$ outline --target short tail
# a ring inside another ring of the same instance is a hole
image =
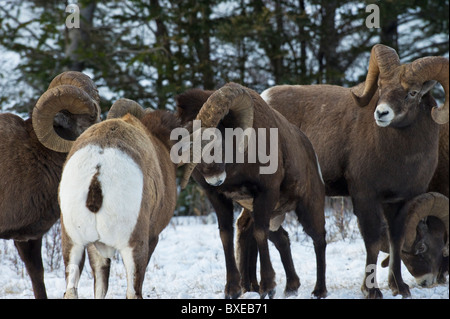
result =
[[[103,201],[103,197],[101,185],[100,181],[98,180],[99,172],[99,168],[101,168],[97,166],[97,172],[92,178],[89,188],[86,202],[86,206],[91,212],[96,213],[99,211],[102,206]]]

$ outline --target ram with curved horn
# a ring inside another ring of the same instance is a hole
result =
[[[438,163],[439,133],[442,123],[448,123],[449,61],[442,57],[426,57],[407,64],[402,64],[395,50],[383,45],[374,45],[371,53],[366,81],[352,88],[347,88],[331,85],[282,85],[269,88],[261,94],[265,101],[302,130],[311,141],[317,153],[322,170],[328,196],[351,196],[354,209],[367,250],[366,269],[373,269],[367,266],[376,264],[383,239],[382,233],[384,216],[388,224],[390,260],[389,283],[394,295],[410,296],[409,286],[402,280],[400,264],[405,222],[399,215],[403,206],[417,196],[426,193]],[[367,271],[361,289],[368,299],[382,297],[376,281],[367,287],[367,276],[374,276]],[[439,107],[430,92],[437,81],[442,85],[446,96],[444,104]]]
[[[448,257],[449,253],[449,245],[448,241],[449,227],[449,199],[445,196],[439,193],[430,192],[418,196],[406,203],[398,216],[405,216],[405,229],[404,244],[402,250],[402,259],[419,284],[423,286],[428,286],[434,284],[439,277],[439,273],[443,257]],[[418,255],[423,255],[427,252],[429,262],[422,262],[415,257]],[[443,228],[439,231],[433,228]]]
[[[236,298],[245,290],[258,289],[262,298],[266,296],[273,297],[275,290],[275,274],[270,261],[267,241],[269,229],[273,232],[272,239],[284,241],[283,231],[280,227],[286,212],[294,210],[308,235],[313,239],[316,254],[317,276],[316,285],[313,292],[314,297],[321,298],[326,296],[325,267],[324,188],[315,153],[310,142],[298,128],[290,123],[281,115],[266,104],[256,92],[235,83],[229,83],[215,92],[198,90],[190,90],[177,97],[178,115],[183,126],[191,127],[194,120],[201,120],[202,131],[212,127],[220,133],[215,133],[221,143],[212,151],[220,153],[218,160],[208,161],[202,155],[200,163],[188,163],[181,183],[184,188],[192,173],[195,182],[202,186],[217,215],[220,233],[225,255],[227,272],[225,290],[225,298]],[[254,224],[249,237],[250,241],[254,237],[261,256],[261,280],[258,288],[250,287],[250,281],[241,282],[234,254],[233,225],[233,203],[237,203],[251,212],[250,217]],[[301,284],[291,261],[287,266],[288,278],[285,291],[287,294],[296,293]],[[233,160],[224,161],[230,148],[226,141],[234,141],[233,137],[227,138],[231,131],[252,132],[249,139],[245,134],[237,135],[236,141],[232,142]],[[269,153],[269,162],[264,160],[258,155]],[[236,157],[238,153],[244,153],[244,159],[238,162]],[[274,170],[262,173],[261,169],[270,167]],[[249,160],[253,154],[255,161]],[[283,244],[289,246],[289,241]]]
[[[44,273],[41,254],[42,237],[59,218],[60,212],[57,197],[57,192],[63,164],[71,145],[80,133],[100,119],[99,100],[97,90],[91,79],[82,73],[69,71],[58,75],[51,83],[47,91],[40,97],[33,110],[32,118],[24,120],[13,114],[0,114],[0,179],[5,187],[0,187],[0,238],[13,240],[31,278],[35,298],[47,298],[44,282]]]
[[[100,121],[100,115],[99,98],[98,93],[91,79],[86,76],[80,76],[79,72],[70,71],[57,76],[50,84],[46,92],[40,97],[35,106],[32,117],[33,127],[37,137],[43,145],[52,150],[59,152],[66,153],[70,150],[74,139],[93,123]],[[56,127],[53,122],[57,123]]]
[[[176,203],[176,165],[171,162],[169,152],[174,143],[170,139],[170,131],[180,125],[174,114],[161,110],[146,113],[137,102],[126,99],[120,99],[112,106],[107,119],[90,127],[78,137],[68,155],[63,169],[59,192],[59,198],[61,209],[61,224],[63,257],[66,269],[66,287],[65,298],[78,298],[78,283],[84,262],[82,255],[85,249],[94,246],[99,252],[91,262],[95,264],[94,272],[95,298],[105,298],[108,286],[110,260],[116,249],[121,254],[127,274],[127,298],[142,298],[142,288],[147,265],[157,244],[159,235],[169,222],[173,214]]]

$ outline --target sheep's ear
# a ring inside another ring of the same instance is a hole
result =
[[[426,94],[435,86],[437,82],[433,80],[429,81],[426,81],[423,85],[420,93],[421,93],[422,96]]]

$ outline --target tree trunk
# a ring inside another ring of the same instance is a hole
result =
[[[299,29],[300,51],[300,79],[302,83],[305,83],[307,76],[306,58],[307,60],[306,52],[306,42],[305,23],[306,19],[305,1],[303,0],[299,0],[300,18],[298,23]]]
[[[317,80],[320,83],[339,84],[340,76],[338,69],[338,57],[336,51],[339,44],[339,39],[335,24],[336,10],[338,6],[338,0],[322,0],[321,13],[320,42],[319,50],[317,55],[319,67],[319,72]]]
[[[87,2],[82,2],[78,4],[80,11],[80,28],[65,28],[66,36],[65,55],[70,61],[66,69],[81,72],[85,67],[85,63],[83,53],[90,45],[90,37],[89,35],[91,31],[93,18],[96,7],[96,1],[94,0]]]
[[[160,54],[157,60],[157,65],[154,66],[157,68],[158,76],[155,83],[156,93],[158,99],[157,103],[158,107],[164,108],[167,103],[167,93],[164,89],[163,81],[166,80],[173,85],[175,84],[174,69],[174,62],[172,58],[171,44],[168,32],[163,15],[163,9],[160,5],[159,0],[150,0],[150,14],[155,17],[154,20],[156,24],[156,30],[155,34],[156,40],[155,47],[162,47],[164,50]]]

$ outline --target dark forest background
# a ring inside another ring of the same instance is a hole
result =
[[[192,87],[215,89],[230,81],[238,82],[259,92],[276,84],[310,84],[325,83],[351,86],[364,80],[371,48],[375,43],[383,43],[396,49],[403,63],[428,55],[449,55],[449,0],[392,0],[370,1],[316,0],[221,0],[180,1],[150,0],[104,1],[94,0],[62,1],[22,0],[0,0],[0,112],[12,111],[23,114],[28,113],[54,76],[66,70],[82,71],[91,76],[98,87],[102,98],[102,109],[106,112],[114,101],[123,96],[135,100],[145,107],[174,110],[174,96]],[[203,214],[211,210],[200,189],[192,183],[180,196],[178,214]],[[80,7],[80,28],[67,28],[65,23],[70,13],[65,9],[72,2]],[[380,28],[367,28],[365,19],[372,13],[365,10],[369,4],[376,4],[380,10]]]

